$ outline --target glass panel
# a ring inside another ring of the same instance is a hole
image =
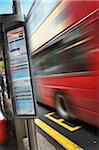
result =
[[[95,23],[82,27],[84,26],[75,29],[67,33],[66,34],[64,38],[59,42],[43,51],[36,57],[35,56],[34,65],[36,61],[37,66],[35,67],[35,71],[37,75],[48,75],[64,73],[72,73],[89,71],[90,67],[90,61],[87,57],[91,50],[92,51],[94,49],[95,41]]]
[[[13,5],[13,0],[0,0],[0,14],[8,14],[13,13],[12,7]]]
[[[32,5],[35,0],[20,0],[21,11],[22,15],[23,13],[26,17]]]

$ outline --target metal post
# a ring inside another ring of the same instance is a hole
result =
[[[36,131],[34,121],[34,119],[27,119],[27,123],[28,135],[29,146],[30,150],[38,150],[37,139],[36,135]]]
[[[21,14],[20,4],[20,0],[13,0],[13,13],[16,14]]]
[[[18,146],[18,150],[24,150],[23,139],[25,136],[26,138],[26,134],[25,123],[25,119],[20,118],[22,119],[19,118],[16,118],[14,119],[15,123],[15,129],[17,142]]]

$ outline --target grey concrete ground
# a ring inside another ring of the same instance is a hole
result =
[[[37,131],[36,132],[37,138],[38,150],[56,150],[56,149],[51,143],[47,141],[48,140]],[[23,139],[24,146],[24,150],[29,150],[29,148],[28,139],[26,138]]]
[[[52,144],[47,141],[47,139],[38,132],[37,133],[38,145],[38,149],[41,150],[45,150],[43,149],[48,150],[56,150],[56,149]]]

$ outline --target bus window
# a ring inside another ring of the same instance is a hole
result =
[[[80,27],[71,31],[68,32],[65,38],[62,39],[60,43],[56,45],[51,49],[51,47],[47,48],[46,50],[42,52],[35,58],[34,65],[37,64],[36,69],[36,73],[34,74],[43,75],[48,75],[64,73],[76,73],[85,72],[89,70],[90,70],[88,66],[89,64],[89,60],[86,60],[86,53],[92,49],[93,49],[93,41],[91,38],[92,35],[93,37],[94,29],[95,24],[90,24],[92,25],[88,25],[85,27]]]

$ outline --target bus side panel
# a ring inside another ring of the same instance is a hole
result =
[[[76,22],[81,20],[81,19],[85,17],[94,11],[99,8],[99,1],[93,1],[95,0],[90,1],[86,1],[80,0],[82,1],[72,1],[70,4],[70,11],[72,12],[73,18],[74,21],[72,22],[75,22],[76,20]]]
[[[36,81],[39,83],[38,89],[39,89],[40,97],[41,102],[49,106],[54,107],[55,107],[55,102],[54,95],[56,92],[57,91],[64,91],[65,94],[69,96],[69,101],[68,101],[70,108],[74,115],[81,119],[85,121],[88,121],[88,119],[90,123],[95,123],[95,120],[97,120],[97,115],[99,118],[99,108],[98,110],[99,105],[98,88],[98,76],[81,76],[77,77],[62,77],[56,78],[52,77],[40,78]],[[41,85],[40,83],[41,81],[42,83]],[[89,116],[90,114],[90,118]],[[93,117],[94,115],[94,119]]]

